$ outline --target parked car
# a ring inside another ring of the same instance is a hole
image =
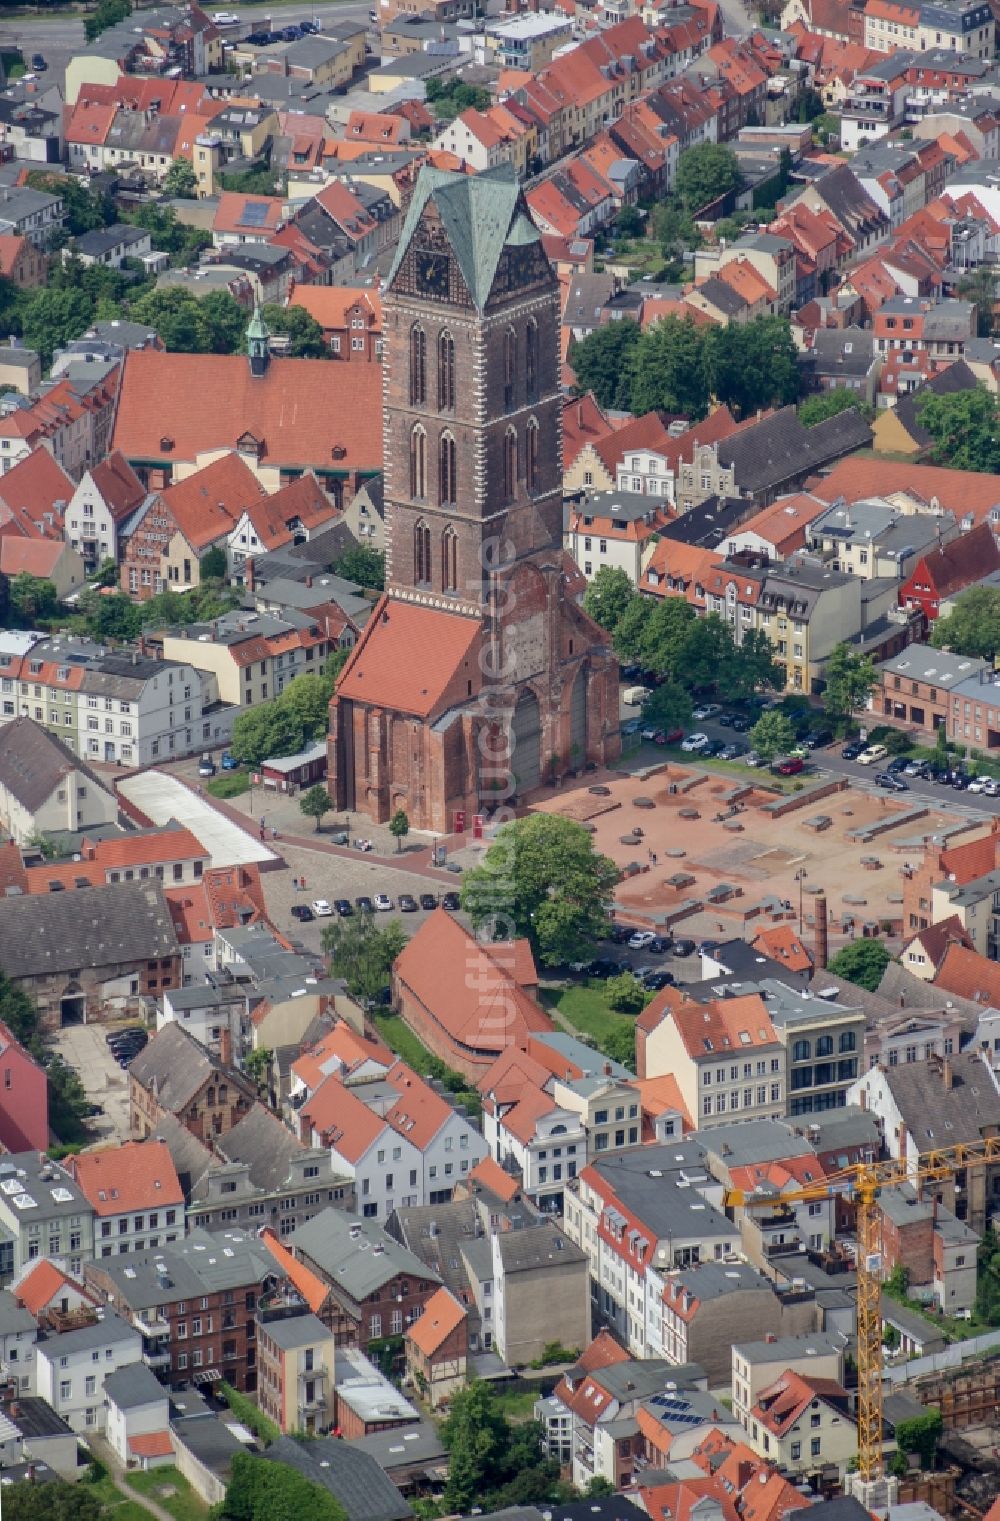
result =
[[[393,904],[391,897],[383,893],[376,893],[373,900],[375,910],[379,912],[387,912],[392,910]]]
[[[222,754],[220,762],[222,771],[233,771],[239,769],[240,762],[229,750],[225,750]]]
[[[701,754],[706,757],[713,758],[718,756],[724,748],[724,743],[721,739],[713,738],[702,748]]]
[[[624,736],[632,736],[639,732],[642,728],[642,722],[638,719],[631,719],[622,725],[621,731]]]
[[[651,742],[655,740],[659,731],[655,726],[646,726],[641,729],[641,740]]]
[[[833,743],[833,732],[828,729],[812,730],[806,737],[804,742],[808,749],[812,750],[825,747]]]
[[[432,910],[437,907],[437,899],[436,895],[429,893],[420,894],[419,904],[421,909],[426,910]]]
[[[617,975],[621,970],[619,963],[610,958],[597,958],[590,964],[590,975],[599,978],[605,978]]]
[[[311,906],[313,914],[318,918],[332,917],[333,911],[329,902],[324,898],[318,898],[312,902]]]
[[[804,770],[804,761],[801,756],[791,755],[776,762],[773,769],[776,774],[783,776],[788,776],[798,774]]]
[[[362,895],[355,898],[355,907],[361,912],[374,912],[374,904],[372,898],[367,895]]]
[[[312,922],[315,918],[312,910],[307,904],[294,904],[290,910],[292,918],[300,922]]]
[[[673,943],[673,937],[669,935],[655,935],[649,945],[649,949],[659,954],[665,954],[671,950]]]
[[[725,760],[733,760],[742,758],[746,755],[748,748],[746,745],[740,742],[731,742],[721,750],[719,758]]]
[[[736,720],[736,715],[728,712],[724,712],[718,716],[718,724],[722,727],[733,727]]]
[[[905,762],[902,774],[913,777],[918,777],[927,776],[929,769],[927,763],[917,759]]]
[[[650,946],[655,937],[654,933],[649,931],[639,930],[632,934],[627,942],[630,949],[644,949]]]
[[[348,899],[339,898],[334,901],[333,907],[337,915],[341,917],[348,917],[352,916],[354,911],[352,905]]]
[[[299,22],[300,29],[304,35],[312,35],[319,34],[321,30],[321,26],[319,22],[307,19]]]
[[[673,974],[667,970],[657,969],[645,981],[645,988],[651,991],[659,991],[668,986],[674,985],[676,980]]]
[[[284,41],[293,42],[299,40],[302,35],[301,28],[297,25],[290,25],[280,30],[279,34],[280,40]]]
[[[398,905],[400,912],[407,913],[417,912],[418,908],[417,900],[410,893],[401,893],[398,900]]]
[[[210,755],[203,755],[198,765],[198,775],[202,777],[211,777],[215,776],[217,769],[215,764]]]
[[[651,688],[641,685],[635,685],[625,689],[622,694],[622,701],[629,706],[641,706],[647,701],[651,694]]]
[[[214,24],[220,27],[228,27],[235,26],[240,24],[240,18],[237,13],[224,11],[214,12],[212,17]]]
[[[840,753],[843,759],[851,761],[857,760],[863,752],[865,748],[863,742],[854,740],[849,742],[843,746]]]
[[[105,1036],[106,1042],[109,1046],[127,1036],[146,1035],[146,1032],[139,1026],[127,1026],[122,1028],[107,1031]]]
[[[763,763],[762,757],[755,749],[751,749],[744,758],[744,764],[751,768],[755,768],[760,767]]]
[[[706,703],[694,708],[692,716],[695,720],[700,722],[715,716],[722,711],[721,705],[716,703]]]
[[[708,736],[702,732],[696,732],[689,735],[682,741],[681,746],[682,751],[689,752],[699,752],[709,743]]]
[[[888,751],[884,744],[875,744],[869,746],[858,755],[857,760],[859,765],[870,765],[887,757]]]
[[[735,731],[741,733],[746,732],[752,727],[754,720],[748,716],[744,715],[738,715],[734,718],[732,726]]]
[[[31,69],[37,73],[42,73],[47,71],[48,65],[44,56],[40,53],[35,52],[31,58]]]
[[[655,742],[660,745],[671,745],[679,743],[683,740],[684,732],[682,728],[677,728],[670,731],[659,731],[655,737]]]
[[[1000,796],[1000,781],[992,777],[986,777],[984,781],[983,791],[985,796],[995,797]]]
[[[450,891],[443,894],[441,900],[441,906],[447,910],[452,911],[456,911],[460,909],[460,895],[456,892]]]
[[[876,773],[874,779],[876,786],[891,791],[900,791],[909,790],[906,782],[887,771]]]
[[[693,954],[696,948],[696,944],[694,940],[690,939],[680,939],[674,941],[673,954],[678,957],[685,958]]]
[[[904,773],[907,765],[907,761],[905,756],[895,756],[888,761],[885,770],[894,775]]]
[[[956,790],[967,790],[970,778],[964,773],[960,771],[956,771],[953,775],[951,785]]]

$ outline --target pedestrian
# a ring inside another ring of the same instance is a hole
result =
[[[651,861],[654,866],[657,864],[657,853],[654,851],[650,851]]]
[[[300,877],[300,884],[301,888],[304,892],[306,889],[306,880],[304,877]]]
[[[299,890],[299,880],[297,876],[293,876],[292,880],[293,890],[297,894]]]

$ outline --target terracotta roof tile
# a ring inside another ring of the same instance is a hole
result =
[[[174,1451],[169,1430],[128,1436],[128,1443],[129,1451],[135,1456],[141,1458],[148,1458],[172,1455]]]
[[[490,1192],[505,1202],[509,1202],[516,1197],[520,1189],[518,1181],[504,1170],[493,1158],[486,1156],[471,1171],[468,1176],[470,1181],[481,1185]]]
[[[58,1295],[63,1293],[67,1287],[89,1299],[82,1287],[47,1257],[38,1261],[11,1290],[20,1305],[37,1317]]]
[[[261,1239],[280,1269],[303,1297],[312,1312],[317,1315],[324,1304],[330,1291],[326,1283],[294,1257],[293,1253],[282,1243],[271,1228],[267,1227],[262,1233]]]
[[[464,671],[474,684],[479,672],[474,656],[482,627],[477,620],[446,611],[383,597],[375,608],[337,683],[337,695],[365,704],[430,718]],[[341,366],[364,372],[379,366]]]
[[[62,518],[75,489],[74,482],[46,448],[39,447],[5,474],[0,481],[0,503],[25,515],[36,527],[36,531],[58,538],[62,536]],[[45,513],[51,513],[57,519],[54,525],[47,524]],[[57,501],[62,503],[61,510],[56,508]]]
[[[0,574],[11,577],[22,573],[43,578],[51,578],[66,549],[65,542],[46,539],[30,539],[5,533],[0,536]]]
[[[778,1038],[763,1000],[759,994],[748,994],[703,1004],[690,1001],[673,1010],[673,1019],[686,1050],[692,1058],[699,1058],[709,1051],[716,1053],[750,1050],[776,1043]]]
[[[1000,1008],[1000,965],[963,945],[953,942],[946,949],[933,980],[934,986],[984,1005]]]
[[[406,1332],[406,1338],[425,1356],[432,1357],[450,1336],[467,1320],[467,1312],[464,1308],[445,1287],[441,1287],[427,1300],[422,1313]]]
[[[376,334],[382,333],[382,300],[377,290],[354,287],[311,285],[298,285],[289,300],[289,307],[301,307],[325,330],[339,329],[348,327],[348,311],[360,306],[373,320],[370,331]]]
[[[184,1196],[169,1149],[163,1141],[147,1140],[140,1142],[128,1142],[96,1152],[86,1152],[67,1159],[66,1166],[99,1218],[155,1208],[184,1207]]]
[[[232,450],[160,493],[183,535],[195,550],[205,547],[232,530],[247,507],[264,499],[264,489],[244,459]]]
[[[970,514],[980,522],[1000,500],[1000,479],[990,474],[959,471],[931,465],[915,464],[886,459],[852,457],[839,461],[829,474],[806,482],[806,487],[830,503],[842,495],[849,504],[862,499],[877,496],[891,497],[898,492],[911,495],[920,502],[929,505],[936,500],[943,511],[952,511],[958,519]]]
[[[948,918],[919,931],[904,946],[904,953],[908,945],[919,944],[926,953],[931,965],[936,968],[940,963],[949,945],[957,943],[971,950],[976,949],[958,914],[954,914]]]
[[[190,460],[209,450],[234,447],[243,434],[250,433],[260,445],[264,462],[301,469],[375,470],[382,468],[382,373],[379,365],[332,365],[326,360],[271,358],[264,376],[252,377],[247,359],[240,355],[194,355],[146,350],[129,351],[123,366],[113,443],[129,460]],[[333,449],[344,452],[334,460]]]
[[[385,1134],[388,1128],[386,1121],[377,1115],[336,1075],[331,1075],[323,1081],[299,1111],[303,1136],[308,1137],[310,1130],[343,1159],[356,1164],[379,1137]]]
[[[291,1071],[311,1092],[330,1074],[340,1072],[349,1076],[368,1062],[382,1066],[387,1072],[396,1059],[382,1041],[358,1033],[342,1018],[317,1044],[303,1050],[292,1064]]]
[[[806,972],[812,968],[812,958],[793,927],[787,923],[762,929],[751,942],[753,948],[761,950],[773,959],[786,965],[791,971]]]
[[[145,499],[146,489],[120,451],[114,449],[107,458],[90,469],[91,478],[117,523]]]

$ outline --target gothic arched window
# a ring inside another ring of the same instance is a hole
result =
[[[517,349],[516,336],[513,329],[508,329],[504,338],[504,406],[506,411],[512,410],[514,406],[515,380],[517,357]]]
[[[537,420],[533,417],[528,421],[526,436],[525,477],[526,485],[528,492],[533,492],[537,489],[538,469],[538,446],[539,428]]]
[[[510,501],[515,497],[517,478],[517,439],[516,430],[512,427],[507,430],[504,440],[503,453],[503,483],[505,500]]]
[[[411,329],[410,338],[410,401],[412,405],[423,405],[426,399],[426,334],[422,326],[418,324]]]
[[[455,529],[449,525],[442,534],[442,587],[445,592],[455,592],[458,588],[458,569],[457,565],[458,535]]]
[[[424,428],[418,425],[412,429],[410,441],[410,495],[412,499],[421,500],[426,497],[426,434]]]
[[[447,432],[441,435],[439,446],[439,504],[444,505],[453,505],[457,500],[456,469],[456,443],[452,434]]]
[[[429,585],[431,581],[431,530],[421,518],[414,526],[414,543],[413,548],[414,580],[415,584]]]
[[[528,321],[525,338],[525,367],[527,400],[531,403],[537,399],[538,389],[538,329],[537,324],[533,318]]]
[[[445,330],[440,334],[438,342],[438,406],[440,411],[452,411],[455,407],[455,346],[454,339],[449,331]]]

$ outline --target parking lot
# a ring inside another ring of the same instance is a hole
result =
[[[60,1030],[56,1039],[57,1048],[64,1059],[79,1075],[90,1102],[101,1105],[103,1112],[87,1121],[96,1139],[105,1142],[127,1140],[130,1133],[130,1117],[127,1073],[118,1066],[107,1045],[106,1036],[115,1025],[95,1023],[87,1025],[69,1025]]]

